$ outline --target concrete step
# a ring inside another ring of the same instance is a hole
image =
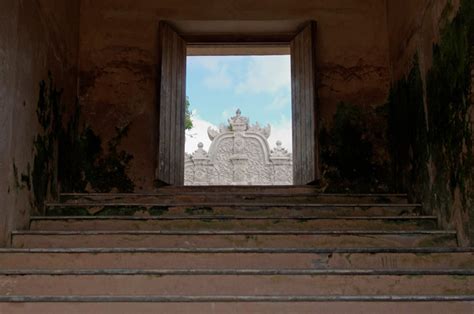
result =
[[[170,216],[199,215],[256,216],[273,217],[277,216],[298,217],[306,216],[329,217],[354,216],[416,216],[420,215],[422,208],[420,204],[370,204],[354,203],[350,204],[304,203],[260,203],[240,202],[226,203],[221,200],[219,205],[217,202],[207,203],[191,202],[171,205],[164,203],[150,203],[142,202],[138,203],[88,202],[71,204],[59,203],[48,203],[46,215],[51,216],[87,216],[91,215],[112,216]]]
[[[276,188],[268,191],[262,191],[245,188],[241,191],[234,191],[229,186],[229,190],[212,191],[206,192],[207,189],[203,189],[188,191],[186,187],[182,190],[152,194],[115,194],[111,193],[69,194],[61,194],[60,197],[61,202],[72,204],[81,203],[142,203],[147,204],[162,203],[166,204],[185,203],[214,203],[223,201],[229,203],[243,202],[250,203],[286,203],[290,202],[299,203],[340,203],[345,204],[349,203],[372,204],[404,204],[408,203],[407,195],[401,194],[323,194],[311,192],[311,193],[299,191],[293,192]]]
[[[437,218],[433,216],[424,216],[412,217],[408,216],[384,217],[344,217],[324,218],[308,216],[301,217],[275,216],[268,217],[232,216],[219,216],[215,215],[201,216],[188,216],[163,217],[159,216],[147,217],[113,216],[69,217],[65,216],[55,217],[31,217],[30,230],[57,231],[80,230],[384,230],[388,231],[399,230],[432,230],[437,228]]]
[[[474,248],[452,248],[378,249],[374,248],[366,249],[238,249],[231,248],[223,249],[145,249],[8,249],[0,250],[0,265],[5,269],[99,269],[103,268],[116,269],[134,268],[139,269],[154,269],[158,268],[173,269],[324,269],[411,269],[415,268],[430,269],[474,269]]]
[[[353,296],[340,297],[322,296],[317,297],[303,296],[282,297],[278,296],[255,297],[237,296],[220,297],[216,296],[198,297],[187,296],[169,297],[157,297],[146,295],[142,296],[122,296],[118,297],[110,296],[59,296],[55,297],[43,296],[0,296],[0,313],[18,314],[29,313],[67,314],[101,313],[125,314],[134,313],[177,313],[204,314],[230,313],[241,314],[256,313],[266,314],[285,313],[317,313],[332,314],[349,313],[356,314],[379,313],[391,314],[408,313],[427,314],[466,313],[471,314],[474,306],[474,298],[467,296]]]
[[[0,295],[47,295],[51,296],[72,295],[88,296],[93,295],[129,296],[142,295],[165,296],[207,296],[211,295],[220,296],[238,295],[245,296],[281,296],[302,295],[309,296],[384,295],[474,295],[474,270],[399,270],[275,270],[271,269],[261,270],[246,269],[236,270],[174,270],[97,269],[93,270],[0,270]]]
[[[244,248],[306,248],[329,247],[457,247],[456,233],[452,231],[13,231],[12,236],[12,246],[16,248],[69,248],[73,247],[106,248],[128,247],[175,248],[223,248],[227,247]]]

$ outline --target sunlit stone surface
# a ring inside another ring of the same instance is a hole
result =
[[[229,120],[229,126],[221,125],[218,130],[208,128],[208,135],[212,142],[208,153],[204,150],[202,142],[198,145],[198,149],[192,154],[185,154],[185,185],[289,185],[293,184],[292,165],[292,155],[284,148],[279,140],[271,151],[268,141],[271,131],[271,126],[261,127],[258,123],[250,126],[248,118],[241,115],[241,111],[237,110],[236,115]]]

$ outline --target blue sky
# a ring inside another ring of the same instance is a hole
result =
[[[189,153],[195,150],[198,142],[203,142],[208,150],[210,142],[207,137],[207,127],[227,123],[227,119],[235,114],[236,109],[240,108],[243,115],[250,118],[251,124],[259,121],[260,125],[272,124],[272,135],[269,140],[272,148],[277,140],[281,140],[286,148],[291,150],[291,92],[290,69],[290,55],[280,56],[189,56],[187,62],[187,95],[190,101],[195,128],[187,132],[186,141],[186,151]]]

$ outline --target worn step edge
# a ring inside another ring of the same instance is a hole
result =
[[[222,201],[218,202],[136,202],[108,202],[92,202],[70,203],[45,203],[46,207],[54,208],[57,207],[124,207],[139,206],[146,207],[148,206],[165,207],[241,207],[295,207],[299,208],[306,207],[319,207],[323,208],[340,207],[361,207],[365,208],[376,207],[388,207],[403,208],[422,207],[422,204],[418,203],[404,203],[400,204],[394,203],[319,203],[296,203],[298,202],[292,203],[262,203],[249,201],[245,202],[232,202],[227,203]]]
[[[207,195],[211,194],[222,195],[234,195],[241,191],[235,190],[228,190],[234,188],[245,190],[246,195],[268,195],[273,194],[278,195],[282,195],[281,190],[290,189],[288,190],[307,189],[310,193],[305,193],[299,192],[291,195],[315,196],[344,197],[408,197],[408,195],[403,193],[353,193],[355,194],[347,193],[321,193],[318,189],[305,186],[280,186],[276,188],[267,186],[265,187],[268,191],[263,192],[255,189],[262,188],[258,186],[239,187],[231,186],[223,186],[221,191],[210,191],[206,190],[206,187],[195,187],[187,188],[180,187],[179,190],[180,195],[196,195]],[[161,189],[157,192],[143,193],[59,193],[60,197],[66,196],[64,197],[103,196],[117,197],[126,196],[146,196],[144,197],[153,196],[170,195],[178,192],[177,188],[173,189],[167,189]]]
[[[13,254],[17,253],[22,254],[27,253],[38,254],[43,253],[66,254],[73,253],[77,254],[88,253],[185,253],[193,254],[198,253],[206,254],[213,253],[250,253],[264,253],[277,254],[294,253],[307,254],[354,253],[363,253],[367,254],[388,253],[399,254],[408,253],[419,254],[442,253],[460,254],[463,253],[474,253],[474,247],[437,247],[415,248],[378,248],[373,248],[0,248],[0,254]]]
[[[165,303],[208,303],[251,302],[249,303],[264,302],[474,302],[474,295],[452,295],[448,296],[438,295],[413,296],[409,295],[345,296],[104,296],[11,296],[0,296],[0,302],[19,303],[24,303],[28,302],[37,303],[67,303],[71,302],[84,303]]]
[[[217,235],[299,235],[452,235],[456,236],[456,231],[436,230],[390,231],[374,231],[354,230],[342,231],[344,230],[328,231],[271,231],[223,230],[207,231],[209,230],[176,231],[168,230],[144,231],[112,231],[108,230],[78,231],[27,231],[12,231],[12,236],[21,235]]]
[[[406,221],[417,220],[437,220],[437,216],[338,216],[332,217],[310,216],[282,216],[241,216],[219,215],[167,216],[102,216],[98,215],[96,216],[34,216],[30,218],[30,222],[39,221],[72,220],[129,220],[138,221],[161,220],[171,221],[180,220],[355,220],[359,221],[368,220],[388,220],[386,221],[395,220],[399,221],[402,220]]]
[[[50,270],[44,269],[23,269],[19,270],[13,269],[1,269],[0,276],[27,276],[31,275],[38,276],[110,276],[114,275],[123,276],[134,276],[138,275],[155,276],[205,276],[209,275],[228,276],[238,275],[239,276],[324,276],[328,275],[349,276],[444,276],[448,275],[455,276],[474,276],[474,269],[392,269],[293,269],[54,269]]]

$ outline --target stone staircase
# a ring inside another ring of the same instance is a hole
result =
[[[12,232],[12,249],[0,249],[0,313],[225,313],[422,313],[474,313],[474,249],[458,247],[455,231],[439,230],[436,216],[421,215],[421,204],[409,204],[405,195],[341,195],[319,194],[315,188],[306,186],[288,187],[165,187],[155,194],[62,194],[58,203],[48,204],[46,217],[31,217],[30,229]]]

